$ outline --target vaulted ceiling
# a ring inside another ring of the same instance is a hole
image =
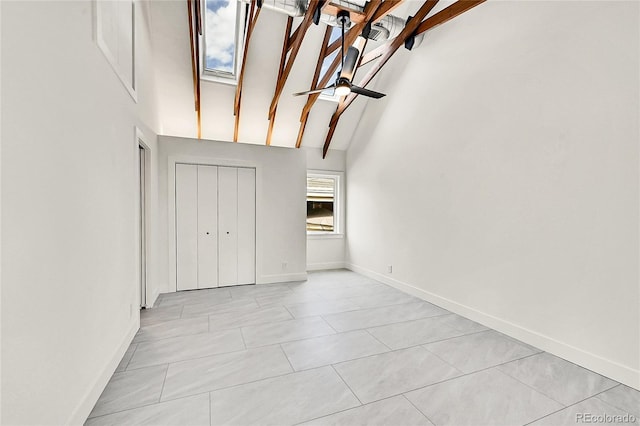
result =
[[[351,94],[338,103],[313,96],[293,97],[293,93],[324,86],[333,82],[334,71],[323,80],[317,66],[321,54],[328,52],[326,24],[313,25],[309,17],[289,19],[287,15],[266,8],[258,9],[254,3],[254,25],[248,25],[252,30],[245,58],[245,68],[242,74],[241,96],[238,100],[236,86],[200,80],[200,104],[201,138],[206,139],[289,147],[299,146],[329,149],[346,149],[368,102],[385,102],[385,99],[373,100]],[[188,0],[151,2],[154,57],[156,64],[158,89],[157,93],[162,134],[187,137],[198,137],[198,119],[194,106],[195,102],[189,29]],[[382,42],[368,41],[362,63],[353,82],[383,92],[402,74],[402,65],[411,52],[403,47],[407,38],[436,26],[470,9],[483,1],[462,0],[455,3],[435,0],[375,1],[365,4],[366,18],[373,20],[392,8],[394,15],[404,18],[415,15],[396,39]],[[364,27],[364,23],[355,27],[348,39],[353,41]],[[324,0],[311,0],[310,5],[323,4]],[[284,39],[289,39],[288,49],[283,50]]]

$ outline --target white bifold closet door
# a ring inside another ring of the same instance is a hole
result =
[[[255,169],[198,165],[176,164],[176,252],[177,290],[184,290],[255,283]]]
[[[219,286],[250,284],[255,283],[255,169],[226,167],[218,167],[219,234]]]
[[[217,167],[197,165],[198,185],[198,257],[197,261],[198,273],[198,288],[210,288],[218,286],[218,234],[217,230],[218,214],[218,205],[217,192],[218,180]]]
[[[220,234],[219,243],[219,281],[221,286],[235,285],[238,281],[238,172],[238,168],[224,167],[220,167],[218,173],[219,180],[218,193],[218,198],[220,205],[226,207],[219,209],[219,230]]]

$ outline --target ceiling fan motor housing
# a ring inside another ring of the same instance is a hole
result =
[[[340,10],[337,14],[337,19],[338,23],[345,26],[345,27],[349,27],[351,23],[350,18],[350,14],[348,11],[344,10]]]

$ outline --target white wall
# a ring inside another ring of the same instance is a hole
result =
[[[256,167],[256,283],[263,283],[302,280],[306,279],[306,208],[305,204],[306,184],[306,159],[304,151],[291,149],[161,136],[159,140],[159,200],[160,220],[165,226],[160,234],[159,247],[166,259],[159,272],[165,279],[162,292],[175,292],[175,197],[174,163],[179,162],[252,167]]]
[[[58,425],[83,423],[138,327],[137,305],[139,296],[137,259],[136,174],[134,126],[141,127],[151,148],[156,149],[156,118],[146,2],[137,2],[138,104],[132,99],[93,40],[92,1],[2,2],[2,264],[2,425]]]
[[[370,104],[347,154],[348,234],[348,257],[351,267],[404,288],[434,302],[591,369],[638,388],[640,384],[640,328],[638,274],[639,6],[637,2],[555,2],[487,2],[427,34],[424,44],[413,52],[398,53],[410,57],[395,85],[386,88],[390,96]],[[386,274],[387,265],[393,265],[393,274]]]
[[[321,235],[307,237],[307,270],[335,269],[344,267],[345,253],[345,241],[346,227],[343,223],[343,235],[339,236],[335,236],[331,235],[327,236]],[[326,158],[322,159],[322,149],[316,148],[304,148],[307,159],[307,169],[315,171],[328,171],[345,172],[345,166],[346,152],[339,150],[330,150]],[[342,209],[346,208],[346,203],[343,203]],[[346,180],[346,174],[343,179]]]

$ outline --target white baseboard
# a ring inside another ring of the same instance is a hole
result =
[[[346,266],[344,261],[338,261],[336,262],[329,262],[319,263],[307,264],[307,271],[328,270],[338,269],[342,269]]]
[[[124,338],[112,357],[72,414],[68,425],[83,425],[112,376],[119,364],[139,328],[139,320],[133,322],[131,328],[126,334]]]
[[[573,346],[559,341],[553,338],[475,309],[416,287],[412,285],[395,279],[383,274],[349,263],[345,263],[346,268],[386,284],[472,320],[533,346],[636,389],[640,390],[640,371]]]
[[[256,280],[256,284],[266,284],[284,282],[300,281],[304,281],[307,279],[307,275],[306,271],[301,273],[280,274],[268,275],[263,275]]]

